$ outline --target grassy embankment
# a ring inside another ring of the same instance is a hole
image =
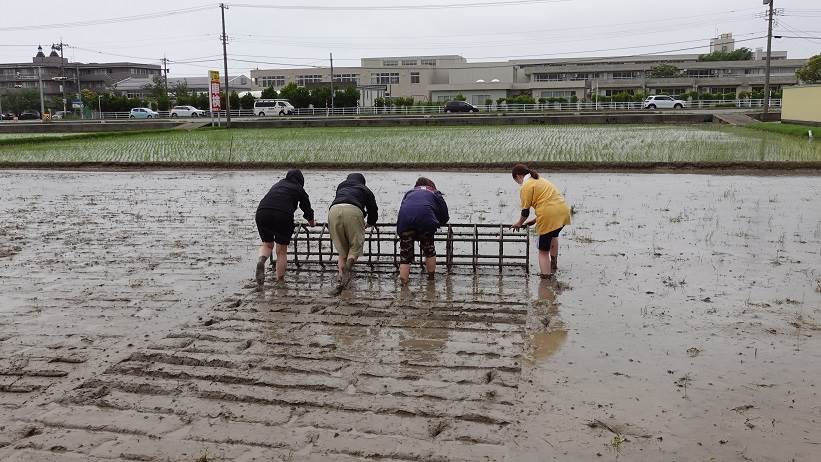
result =
[[[813,127],[804,125],[775,122],[760,122],[754,124],[748,125],[747,128],[774,133],[793,136],[797,136],[805,138],[809,138],[809,132],[812,131],[814,136],[817,134],[821,134],[821,127]]]
[[[112,133],[88,134],[56,138],[32,138],[0,139],[0,165],[61,165],[75,163],[220,165],[352,165],[438,165],[444,167],[499,165],[518,161],[591,164],[604,167],[615,164],[660,163],[808,162],[821,164],[821,143],[809,143],[796,137],[750,129],[704,125],[577,125],[570,126],[397,127],[381,128],[303,128],[173,131],[116,134]]]

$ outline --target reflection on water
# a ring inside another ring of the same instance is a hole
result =
[[[559,316],[558,304],[556,302],[556,297],[559,287],[556,281],[542,279],[539,284],[537,295],[537,299],[533,304],[532,321],[528,323],[528,339],[529,347],[525,358],[534,363],[542,362],[547,360],[559,351],[567,339],[567,331]]]

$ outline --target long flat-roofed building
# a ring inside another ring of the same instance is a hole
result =
[[[377,96],[412,97],[416,100],[447,101],[460,94],[473,104],[524,94],[539,98],[559,98],[585,100],[622,93],[668,94],[677,95],[691,92],[721,94],[763,91],[766,57],[757,50],[749,60],[733,61],[701,61],[698,54],[690,54],[520,60],[470,63],[459,55],[363,58],[359,67],[335,67],[334,82],[355,84],[363,94],[359,105],[369,106]],[[251,71],[251,78],[261,87],[281,88],[291,82],[300,86],[331,82],[330,68],[306,68],[302,69],[257,69]],[[794,71],[806,63],[806,59],[788,59],[785,51],[774,51],[772,55],[771,84],[774,91],[783,86],[798,84]],[[680,71],[676,77],[654,77],[653,68],[663,64],[675,66]]]

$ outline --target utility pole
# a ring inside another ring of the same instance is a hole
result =
[[[44,103],[43,87],[42,74],[41,67],[39,66],[37,67],[38,71],[39,90],[40,102],[40,110],[41,108],[40,114],[42,120],[42,118],[45,110]]]
[[[168,70],[167,65],[168,61],[166,57],[165,56],[161,59],[163,70],[163,81],[165,93],[166,97],[168,97],[168,79],[167,74]]]
[[[767,53],[766,56],[765,83],[764,90],[763,113],[766,114],[769,112],[770,100],[770,82],[771,62],[773,18],[774,14],[774,0],[764,0],[764,4],[769,4],[768,19]]]
[[[76,96],[76,100],[78,101],[82,101],[81,97],[80,82],[79,64],[77,64],[75,69],[76,73],[76,89],[77,91]],[[81,119],[84,119],[84,108],[83,106],[80,110],[81,114]]]
[[[330,72],[331,70],[330,78],[331,84],[330,82],[331,98],[331,111],[333,114],[334,106],[334,75],[333,56],[331,51],[330,56]]]
[[[63,106],[63,112],[65,115],[66,109],[66,91],[65,84],[66,80],[64,62],[64,46],[71,46],[62,42],[58,44],[52,44],[52,49],[59,49],[61,61],[60,66],[60,86],[62,90]]]
[[[228,75],[227,52],[227,37],[225,27],[225,10],[229,7],[224,3],[220,3],[222,24],[222,36],[221,36],[223,48],[224,72],[225,86],[226,118],[226,125],[229,129],[231,125],[230,104],[229,77]]]

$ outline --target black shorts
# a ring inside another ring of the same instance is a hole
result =
[[[539,236],[538,243],[538,250],[543,251],[549,251],[550,249],[553,238],[557,238],[562,230],[564,228],[560,226],[560,228]]]
[[[400,264],[412,264],[414,260],[414,241],[419,241],[421,253],[427,258],[436,256],[436,251],[434,243],[434,233],[423,233],[413,230],[409,230],[400,234]]]
[[[268,209],[258,209],[255,218],[259,234],[262,241],[267,243],[274,242],[281,245],[288,245],[294,232],[295,226],[292,216],[288,216],[280,212]]]

